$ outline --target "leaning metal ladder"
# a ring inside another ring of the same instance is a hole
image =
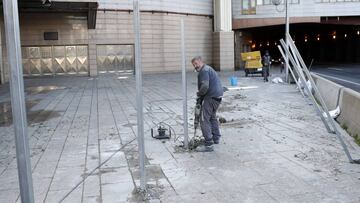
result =
[[[298,89],[301,93],[304,98],[306,98],[305,94],[304,93],[298,80],[296,80],[296,77],[294,71],[299,75],[299,73],[297,73],[297,70],[295,71],[296,70],[292,71],[294,70],[290,67],[289,66],[289,70],[292,76],[295,80],[296,86],[297,84]],[[283,58],[287,55],[285,54],[284,53],[284,52],[279,44],[278,46],[277,46]]]
[[[310,87],[309,89],[306,82],[306,78],[302,69],[300,66],[300,63],[296,62],[300,60],[295,61],[295,60],[292,54],[291,56],[289,49],[284,49],[287,53],[289,56],[290,61],[293,65],[294,69],[297,73],[302,84],[304,84],[304,87],[309,94],[308,95],[310,96],[310,100],[315,107],[315,109],[317,113],[320,117],[326,128],[329,133],[334,133],[333,129],[332,131],[331,129],[328,122],[323,114],[324,110],[322,110],[318,103],[316,101],[315,97],[312,95]],[[281,45],[284,47],[286,47],[284,40],[280,40]],[[296,79],[295,77],[295,81],[297,81]]]
[[[311,100],[316,108],[318,113],[329,133],[335,134],[340,142],[345,153],[350,163],[355,163],[360,164],[360,160],[356,160],[352,159],[350,153],[334,120],[330,115],[327,107],[322,96],[315,83],[309,71],[302,58],[289,33],[288,32],[286,36],[288,39],[290,51],[282,38],[280,41],[283,51],[279,45],[278,47],[283,57],[285,57],[284,50],[288,56],[291,62],[295,71],[297,72],[300,79],[304,86],[308,92]],[[310,83],[314,90],[314,94],[318,94],[318,102],[321,104],[318,104],[310,88],[306,82],[306,76],[310,82]],[[294,78],[298,86],[300,87],[296,78]],[[332,129],[329,129],[331,125]],[[326,115],[325,117],[323,111]]]

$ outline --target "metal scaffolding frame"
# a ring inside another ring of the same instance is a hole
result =
[[[300,84],[299,83],[301,82],[304,86],[305,91],[307,91],[309,96],[310,96],[310,100],[315,108],[316,111],[319,117],[320,117],[326,128],[329,133],[333,133],[333,130],[331,130],[329,125],[324,116],[323,115],[323,111],[317,102],[314,96],[311,92],[311,89],[309,89],[306,82],[306,78],[298,61],[298,59],[294,59],[293,55],[291,55],[289,50],[285,50],[285,47],[284,50],[288,53],[289,59],[293,65],[293,71],[295,71],[299,77],[300,81],[294,77],[294,79],[298,85],[301,91],[302,88]],[[284,47],[286,46],[284,40],[280,40],[281,45]],[[284,53],[282,49],[281,51],[281,48],[279,48],[281,53]],[[291,68],[289,64],[290,70]]]
[[[306,97],[304,93],[298,80],[296,80],[295,72],[298,75],[299,74],[295,68],[294,70],[291,68],[289,68],[289,70],[291,74],[294,79],[299,90],[304,98]],[[277,46],[283,58],[286,55],[282,49],[280,45]]]

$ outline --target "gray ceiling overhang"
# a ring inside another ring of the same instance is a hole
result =
[[[22,13],[28,12],[31,13],[81,13],[87,16],[88,24],[88,29],[95,29],[96,23],[96,15],[98,6],[98,2],[72,2],[68,1],[64,2],[48,0],[18,0],[19,12]],[[2,2],[1,5],[2,8]]]

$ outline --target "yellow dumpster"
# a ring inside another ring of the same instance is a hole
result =
[[[247,52],[241,53],[241,57],[242,59],[245,63],[245,75],[247,78],[248,74],[253,74],[260,73],[262,76],[262,62],[261,55],[260,51],[255,51],[251,52]]]

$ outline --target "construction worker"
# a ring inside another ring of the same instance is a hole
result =
[[[211,67],[203,62],[201,56],[196,56],[198,57],[193,58],[191,62],[194,67],[196,72],[198,72],[198,86],[197,97],[202,99],[202,103],[200,121],[201,128],[203,136],[205,140],[204,145],[198,146],[194,151],[203,152],[208,152],[213,151],[213,144],[219,144],[220,138],[221,137],[219,129],[219,125],[216,116],[216,112],[221,102],[223,94],[223,88],[220,79],[217,74],[215,70]]]
[[[265,53],[266,54],[262,57],[263,71],[264,82],[268,82],[269,73],[270,69],[271,61],[271,57],[268,50],[266,50]]]

